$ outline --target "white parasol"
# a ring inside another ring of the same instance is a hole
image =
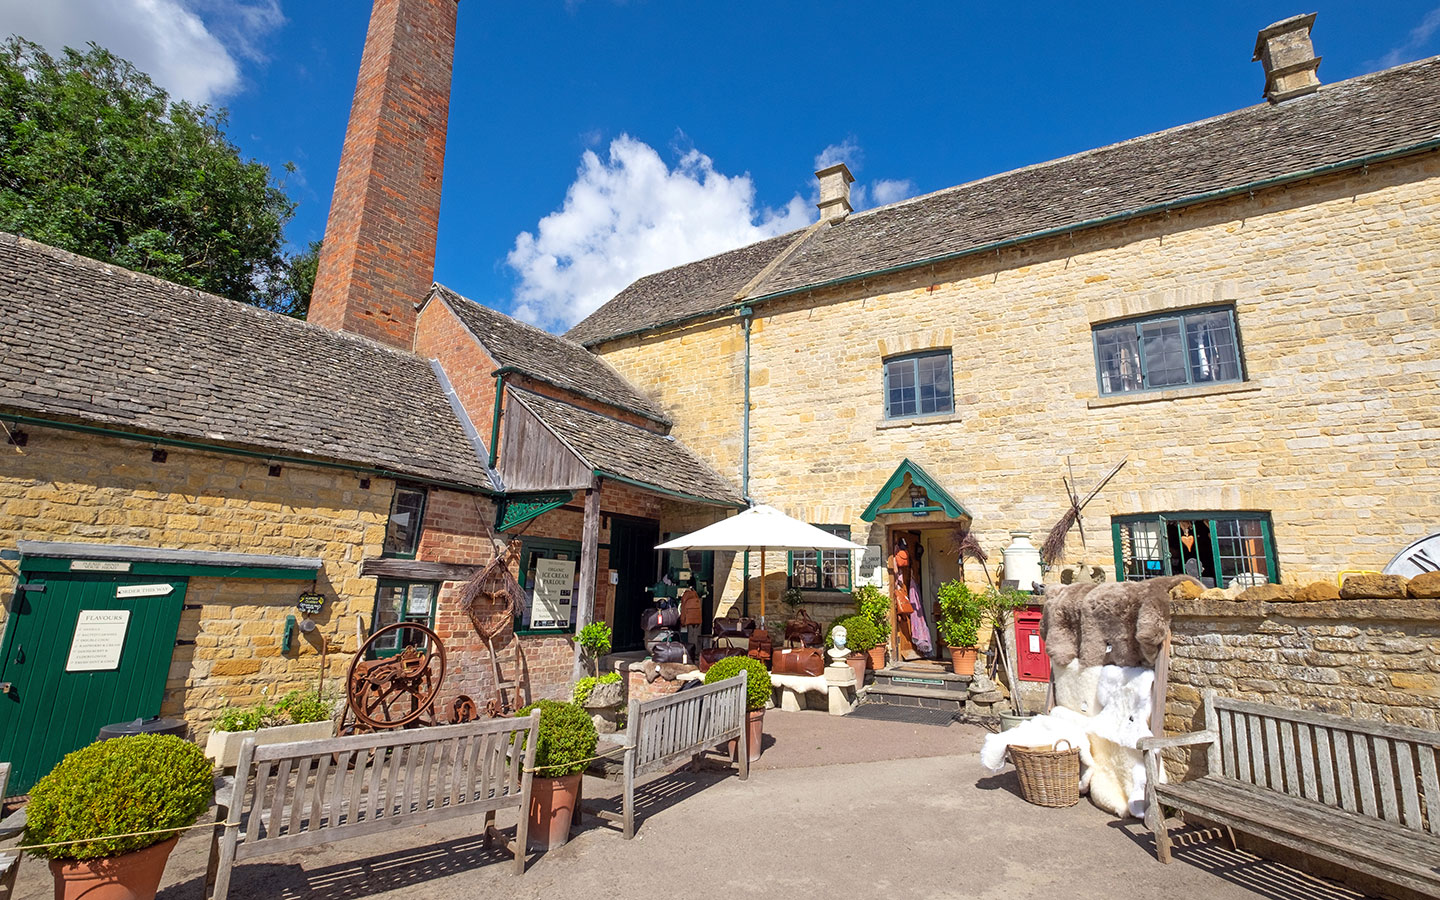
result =
[[[765,613],[765,590],[764,579],[766,551],[842,551],[865,550],[863,546],[791,517],[770,506],[758,505],[739,514],[722,520],[692,533],[658,545],[656,550],[689,549],[741,552],[761,552],[761,618]]]

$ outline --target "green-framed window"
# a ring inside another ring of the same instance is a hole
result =
[[[525,603],[515,625],[517,633],[567,633],[573,630],[574,603],[578,590],[579,566],[581,547],[580,542],[539,538],[522,538],[520,582],[525,594]]]
[[[393,499],[381,556],[408,559],[414,559],[420,542],[428,493],[422,488],[404,485],[397,485]]]
[[[1163,575],[1191,574],[1209,587],[1228,587],[1237,583],[1247,586],[1280,582],[1270,514],[1263,512],[1228,512],[1177,512],[1116,517],[1111,520],[1117,576],[1120,580],[1142,580]]]
[[[439,585],[432,582],[415,582],[391,579],[379,579],[372,623],[372,632],[399,622],[411,622],[433,628]],[[424,637],[407,629],[396,629],[371,647],[375,657],[392,657],[409,644],[424,645]]]
[[[852,588],[852,555],[850,551],[823,550],[819,551],[791,551],[788,560],[788,583],[790,587],[806,590],[849,592]],[[815,527],[849,540],[850,535],[849,525],[817,524]]]
[[[954,409],[952,366],[952,354],[950,350],[939,350],[890,358],[884,362],[884,384],[885,414],[887,419],[898,419],[951,413]]]
[[[1143,317],[1095,326],[1092,331],[1100,395],[1111,395],[1216,383],[1244,381],[1239,338],[1233,306],[1192,310],[1183,313]]]

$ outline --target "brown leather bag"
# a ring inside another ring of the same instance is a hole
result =
[[[773,641],[768,631],[757,627],[749,637],[748,644],[748,655],[768,665],[772,657]]]
[[[732,656],[746,656],[746,651],[738,648],[720,647],[701,649],[697,662],[697,666],[701,672],[707,672],[713,663],[721,659]]]
[[[702,624],[701,599],[698,593],[692,588],[687,588],[679,599],[680,608],[679,623],[682,627],[687,626],[697,626]]]
[[[801,608],[796,610],[796,616],[785,623],[785,642],[790,645],[798,644],[802,647],[820,647],[823,643],[823,636],[821,624],[809,616],[805,609]]]
[[[756,623],[753,618],[745,617],[736,617],[732,618],[714,618],[712,634],[715,638],[727,637],[742,637],[747,638],[755,631]]]
[[[778,674],[788,674],[810,676],[823,675],[825,666],[822,649],[814,648],[799,648],[797,649],[782,649],[774,652],[772,663],[772,671]]]

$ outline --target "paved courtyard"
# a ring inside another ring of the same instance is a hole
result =
[[[1172,866],[1155,862],[1150,835],[1138,821],[1118,823],[1085,802],[1066,810],[1043,809],[1021,801],[1013,771],[990,777],[977,762],[983,730],[958,724],[945,728],[842,719],[815,712],[772,712],[766,715],[767,748],[747,783],[717,771],[667,776],[645,785],[638,800],[640,824],[632,842],[589,817],[586,830],[561,849],[532,857],[525,877],[513,877],[505,854],[487,849],[464,820],[244,863],[235,868],[232,898],[361,898],[558,898],[592,896],[613,900],[646,900],[763,897],[1022,898],[1270,898],[1274,900],[1351,900],[1362,895],[1232,849],[1217,834],[1197,833],[1182,841]],[[208,845],[205,831],[193,831],[184,836],[167,870],[161,900],[199,900]],[[44,862],[26,858],[17,885],[20,900],[51,897],[51,880]],[[594,797],[614,796],[607,783],[587,779],[586,792]]]

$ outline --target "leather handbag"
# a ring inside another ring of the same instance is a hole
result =
[[[718,638],[723,637],[748,637],[755,631],[756,625],[754,618],[744,617],[733,617],[731,618],[717,618],[713,620],[713,635]]]
[[[761,661],[768,665],[772,657],[773,643],[771,636],[767,630],[758,628],[751,633],[748,642],[748,656]]]
[[[746,656],[746,651],[738,648],[724,647],[714,647],[701,650],[697,661],[698,668],[703,672],[707,672],[713,663],[721,659],[732,656]]]
[[[689,655],[687,646],[679,642],[661,642],[654,645],[650,651],[651,659],[657,663],[687,663]]]
[[[818,676],[824,673],[825,664],[822,651],[817,648],[799,648],[797,649],[783,649],[775,651],[772,660],[772,671],[778,674],[785,674],[809,676]]]
[[[806,611],[802,608],[797,610],[796,616],[785,623],[785,642],[791,645],[798,644],[802,647],[819,647],[823,644],[822,628],[819,622],[810,617]]]
[[[647,630],[661,628],[667,628],[677,626],[680,621],[680,610],[674,606],[658,607],[647,607],[642,613],[642,628]]]

